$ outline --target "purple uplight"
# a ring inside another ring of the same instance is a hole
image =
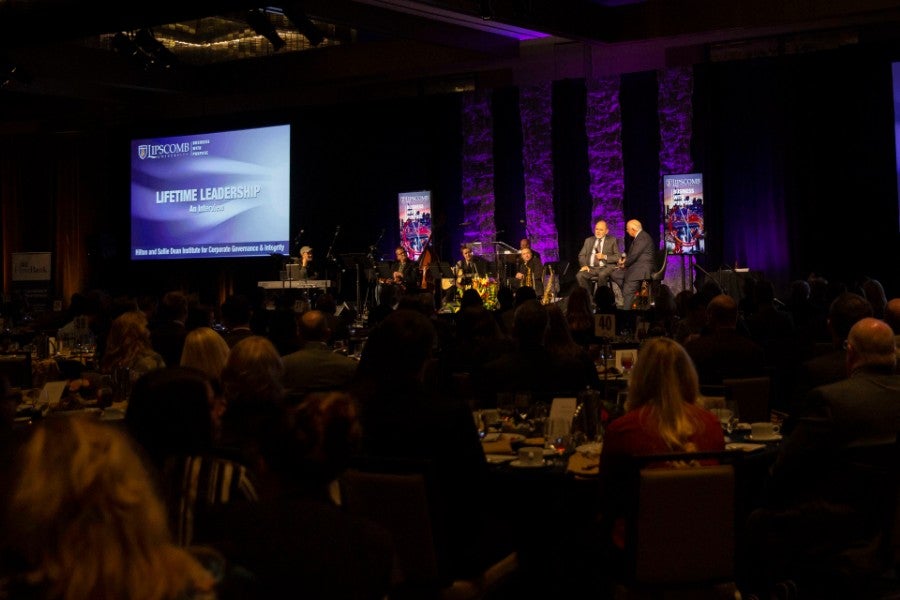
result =
[[[604,219],[612,233],[620,238],[624,236],[623,194],[624,190],[624,171],[622,155],[621,128],[621,113],[619,101],[620,80],[617,76],[588,81],[585,123],[587,140],[590,184],[590,193],[592,200],[591,222],[586,224],[585,231],[590,233],[596,220]]]
[[[523,137],[523,165],[526,220],[533,246],[541,255],[544,261],[555,261],[559,259],[559,248],[556,224],[554,220],[552,143],[551,134],[552,88],[550,82],[533,86],[520,88],[520,115]]]
[[[462,200],[464,221],[470,224],[463,233],[463,243],[482,242],[492,255],[494,250],[490,243],[494,240],[496,233],[496,225],[494,219],[495,206],[492,119],[490,94],[486,92],[475,92],[463,95],[462,106],[462,130],[463,138],[462,161]]]

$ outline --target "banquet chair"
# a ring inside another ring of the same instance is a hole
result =
[[[664,244],[662,248],[657,249],[656,254],[656,260],[653,271],[647,274],[645,279],[642,280],[641,285],[638,292],[640,297],[635,300],[635,308],[645,310],[651,308],[653,305],[661,283],[665,276],[667,265],[668,252]]]
[[[9,383],[10,387],[24,389],[32,387],[32,365],[30,352],[13,352],[9,353],[0,353],[0,378],[5,377]]]
[[[390,459],[376,459],[357,464],[343,473],[339,480],[339,493],[341,506],[350,513],[367,518],[385,527],[391,534],[396,551],[394,581],[390,597],[396,599],[477,600],[495,592],[511,579],[518,566],[517,552],[510,553],[471,579],[453,579],[447,571],[448,558],[444,540],[445,531],[440,504],[432,487],[433,477],[430,464],[426,461]]]
[[[634,500],[626,516],[625,571],[615,590],[615,600],[654,598],[735,599],[737,591],[735,580],[735,554],[736,482],[734,461],[740,459],[735,452],[675,454],[650,457],[638,457],[632,466],[631,491]],[[676,461],[677,468],[661,466],[660,462]],[[705,464],[704,458],[712,460],[720,464]]]

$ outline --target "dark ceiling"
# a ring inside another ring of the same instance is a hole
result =
[[[574,53],[592,69],[606,50],[632,45],[639,51],[650,43],[669,50],[680,47],[704,48],[689,60],[709,60],[712,44],[726,54],[728,46],[781,36],[815,36],[852,44],[862,35],[891,37],[900,29],[900,1],[872,0],[677,0],[308,0],[270,6],[239,0],[163,1],[121,4],[132,8],[113,8],[72,0],[0,0],[0,133],[32,130],[37,124],[74,117],[114,119],[143,114],[189,115],[193,111],[214,113],[252,107],[274,107],[389,95],[455,91],[511,83],[529,59],[547,52],[557,63],[559,47],[578,48]],[[277,34],[278,49],[252,25],[250,17],[262,18]]]

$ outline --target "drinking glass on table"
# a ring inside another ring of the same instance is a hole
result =
[[[736,403],[732,401],[728,401],[723,407],[718,407],[710,409],[718,418],[722,427],[724,432],[729,435],[733,433],[739,422],[739,417]]]
[[[553,450],[559,455],[565,454],[572,446],[573,441],[571,423],[564,419],[552,418],[545,421],[545,447]]]

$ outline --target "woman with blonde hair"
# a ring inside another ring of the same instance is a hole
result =
[[[611,542],[610,550],[624,547],[625,532],[623,516],[632,498],[629,494],[631,458],[636,456],[691,452],[713,452],[724,451],[724,436],[718,417],[695,403],[699,393],[699,379],[691,358],[680,344],[669,338],[657,337],[646,340],[641,347],[629,379],[625,414],[612,421],[606,430],[600,460],[600,487],[603,491],[601,514]],[[676,466],[683,463],[664,463],[659,466]]]
[[[180,361],[180,366],[192,367],[204,372],[212,381],[219,382],[228,357],[230,349],[223,336],[210,327],[201,326],[187,332]]]
[[[100,363],[100,369],[102,373],[112,374],[119,368],[127,368],[131,370],[131,377],[133,381],[142,374],[154,369],[166,366],[163,357],[152,348],[151,336],[146,315],[142,311],[127,311],[113,321],[107,338],[106,347]]]
[[[255,464],[258,457],[257,448],[262,425],[266,419],[282,408],[285,394],[283,381],[284,369],[282,358],[273,343],[266,336],[252,335],[240,340],[232,346],[222,374],[222,383],[226,406],[222,421],[222,436],[221,445],[226,449],[239,452],[238,459],[249,465]]]
[[[43,421],[37,425],[17,456],[15,484],[10,494],[8,509],[4,517],[5,547],[11,553],[19,569],[4,582],[10,598],[62,598],[69,600],[116,598],[135,600],[215,598],[215,579],[191,553],[175,545],[171,539],[164,507],[157,495],[153,482],[127,435],[116,428],[87,417],[74,416]]]
[[[641,348],[629,379],[627,400],[625,406],[626,414],[613,422],[607,430],[603,450],[604,455],[621,454],[631,455],[724,450],[724,436],[718,420],[712,413],[695,404],[699,393],[699,380],[691,358],[680,344],[668,338],[649,338]]]
[[[230,349],[223,336],[211,328],[206,326],[193,329],[186,334],[179,366],[186,367],[191,367],[203,372],[208,377],[213,390],[210,408],[216,430],[220,427],[226,404],[222,387],[221,376],[228,359]]]

